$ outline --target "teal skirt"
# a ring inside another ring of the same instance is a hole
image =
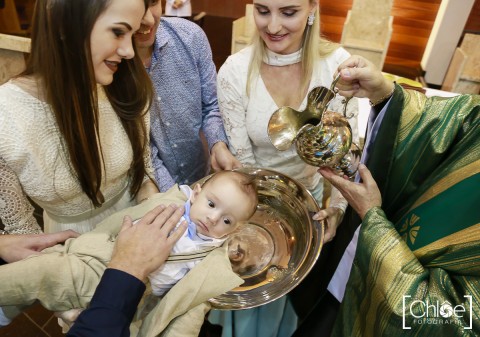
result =
[[[296,329],[297,325],[297,317],[291,304],[286,295],[275,301],[259,307],[251,309],[231,311],[212,310],[207,319],[213,324],[217,324],[223,326],[222,337],[290,337]]]

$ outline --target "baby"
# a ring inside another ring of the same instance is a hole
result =
[[[215,174],[201,186],[197,184],[193,191],[185,185],[179,187],[189,198],[185,205],[185,213],[184,217],[188,224],[188,229],[175,245],[166,264],[149,276],[153,293],[158,296],[162,295],[199,262],[199,255],[205,256],[208,252],[221,245],[226,239],[228,234],[235,230],[240,222],[248,220],[255,212],[258,201],[257,193],[253,178],[243,173],[223,171]],[[167,263],[175,261],[178,263]]]
[[[213,175],[201,185],[197,184],[193,190],[185,185],[172,187],[169,191],[155,195],[147,201],[149,208],[142,204],[113,215],[98,225],[96,229],[77,238],[68,240],[64,245],[60,245],[44,250],[42,254],[0,267],[0,306],[6,309],[10,306],[26,307],[38,299],[48,309],[54,311],[63,311],[75,308],[83,308],[87,306],[112,254],[115,239],[120,229],[123,217],[128,214],[133,218],[139,218],[155,205],[175,203],[186,206],[184,217],[189,227],[175,245],[170,256],[165,265],[149,275],[153,293],[157,295],[163,295],[204,257],[208,252],[221,245],[238,224],[249,219],[255,212],[258,200],[254,178],[247,174],[231,171],[222,171]],[[0,309],[0,325],[6,325],[12,317],[8,310]]]

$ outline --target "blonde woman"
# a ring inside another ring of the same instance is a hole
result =
[[[330,87],[338,66],[351,55],[338,45],[320,37],[318,0],[253,0],[256,31],[252,45],[229,57],[219,71],[217,93],[231,152],[243,165],[270,168],[286,174],[296,179],[309,189],[321,206],[323,199],[323,180],[316,168],[305,163],[298,156],[294,147],[284,152],[278,151],[271,143],[267,134],[267,125],[272,113],[282,106],[289,106],[301,111],[306,107],[308,91],[318,86]],[[284,298],[257,309],[238,312],[213,313],[210,319],[224,324],[224,336],[228,335],[225,321],[231,320],[235,328],[234,336],[290,336],[296,326],[296,317]],[[330,241],[335,235],[337,227],[342,217],[347,202],[334,190],[329,207],[314,215],[314,219],[327,219],[328,224],[324,242]],[[358,141],[357,120],[358,102],[354,99],[349,102],[347,111],[354,135],[354,141]],[[328,109],[343,113],[342,97],[336,97]]]

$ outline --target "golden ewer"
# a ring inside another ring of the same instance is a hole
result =
[[[279,151],[285,151],[295,144],[297,153],[303,161],[311,165],[319,167],[327,166],[342,172],[349,177],[353,177],[357,170],[361,155],[361,150],[352,140],[352,130],[345,115],[349,97],[344,102],[344,115],[327,110],[328,103],[336,96],[334,89],[339,76],[333,82],[330,89],[321,86],[313,88],[308,95],[306,108],[302,111],[298,111],[290,107],[285,106],[278,109],[273,113],[269,121],[267,131],[271,142]]]

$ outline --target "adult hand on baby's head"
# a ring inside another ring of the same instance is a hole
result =
[[[111,260],[108,267],[126,272],[144,281],[150,273],[162,266],[168,257],[173,246],[183,234],[187,227],[185,221],[172,233],[176,225],[184,213],[183,206],[171,205],[167,207],[161,205],[155,208],[144,216],[134,225],[131,218],[127,216],[124,219],[122,228],[118,236],[112,256]]]
[[[242,165],[232,154],[229,150],[227,146],[224,142],[218,142],[212,147],[210,157],[212,170],[213,169],[215,172],[223,170],[230,170],[242,167]]]
[[[0,258],[10,263],[26,258],[32,255],[40,254],[41,250],[64,242],[68,239],[77,237],[81,234],[75,232],[72,230],[67,230],[65,231],[48,234],[40,234],[4,235],[0,236]]]

